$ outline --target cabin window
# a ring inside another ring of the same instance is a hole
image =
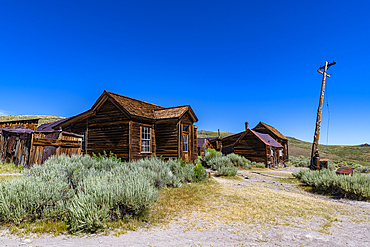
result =
[[[141,130],[141,152],[145,152],[148,153],[152,151],[150,151],[151,143],[151,128],[149,127],[142,127]]]
[[[85,151],[85,132],[81,132],[78,134],[83,136],[82,139],[81,147],[81,151]]]
[[[183,125],[183,132],[189,132],[189,126],[187,125]]]
[[[184,152],[188,152],[188,135],[183,135],[183,150]]]
[[[271,150],[271,155],[270,153],[271,157],[272,157],[274,153],[272,149]]]
[[[279,150],[279,156],[282,157],[283,155],[283,154],[282,150]]]

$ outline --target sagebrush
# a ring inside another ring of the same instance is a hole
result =
[[[57,158],[53,156],[42,165],[36,165],[25,171],[23,177],[2,183],[0,187],[0,222],[19,224],[23,222],[33,222],[39,219],[45,220],[62,221],[67,223],[68,231],[72,233],[83,232],[95,232],[105,228],[108,221],[123,219],[130,217],[140,217],[148,208],[156,202],[159,187],[179,187],[185,182],[204,180],[207,176],[203,173],[199,174],[200,167],[178,160],[163,161],[159,158],[153,157],[133,162],[122,162],[114,156],[107,154],[91,157],[90,156],[76,155],[69,157],[62,155]]]

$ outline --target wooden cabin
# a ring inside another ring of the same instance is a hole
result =
[[[215,149],[225,154],[234,153],[243,156],[251,161],[264,163],[267,167],[276,166],[283,163],[283,146],[281,145],[269,135],[264,133],[260,133],[255,131],[248,128],[248,123],[246,123],[246,131],[223,138],[217,138],[210,141],[213,146],[217,148]]]
[[[22,120],[4,121],[0,122],[0,128],[13,127],[21,126],[25,127],[34,131],[36,131],[38,125],[39,119],[24,119],[26,120]]]
[[[76,133],[84,136],[83,152],[90,155],[93,153],[112,152],[123,160],[128,161],[149,157],[154,155],[161,156],[166,159],[171,158],[181,158],[187,161],[194,161],[197,157],[197,147],[196,128],[194,125],[198,120],[190,105],[171,107],[167,108],[110,92],[104,91],[103,93],[89,110],[66,120],[53,126],[54,129],[61,129],[65,131]]]
[[[277,130],[273,127],[262,122],[260,122],[252,129],[255,131],[260,133],[264,133],[269,135],[277,141],[283,148],[283,159],[284,163],[289,161],[288,144],[288,139]]]

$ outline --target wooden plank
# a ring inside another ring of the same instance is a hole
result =
[[[81,143],[80,141],[64,140],[46,139],[35,138],[33,144],[35,146],[56,146],[69,147],[74,148],[81,147]]]

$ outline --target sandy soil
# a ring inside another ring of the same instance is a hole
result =
[[[191,229],[181,219],[163,228],[156,227],[149,229],[141,229],[137,231],[130,231],[125,234],[118,236],[92,235],[75,237],[63,235],[54,237],[49,235],[36,236],[31,236],[24,238],[12,235],[6,230],[0,231],[0,246],[25,246],[29,247],[44,246],[370,246],[370,223],[349,223],[345,220],[341,222],[337,222],[329,229],[329,233],[324,233],[317,231],[304,229],[306,227],[278,226],[271,225],[269,226],[251,225],[247,227],[239,227],[226,225],[222,225],[214,229],[198,228],[197,230]],[[260,186],[277,190],[291,191],[293,193],[302,193],[308,196],[325,200],[329,200],[335,203],[348,205],[351,209],[365,218],[370,219],[370,203],[331,198],[326,196],[312,194],[302,190],[290,183],[278,182],[272,177],[254,173],[247,170],[241,170],[239,174],[249,178],[242,180],[227,180],[228,186]],[[297,170],[297,168],[284,168],[278,170],[282,172]],[[201,224],[195,215],[193,220],[201,225]],[[314,221],[309,224],[315,224]]]

